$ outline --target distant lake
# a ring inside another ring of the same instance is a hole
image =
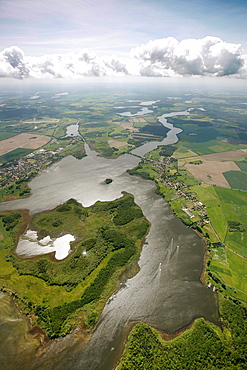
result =
[[[141,110],[136,113],[132,114],[132,113],[128,111],[121,113],[117,113],[118,115],[123,116],[129,117],[142,115],[146,114],[151,113],[154,111],[147,108],[148,107],[144,107],[140,109]]]
[[[65,138],[73,136],[80,136],[78,129],[79,131],[79,125],[77,121],[77,124],[70,125],[66,127],[66,135],[62,138]]]

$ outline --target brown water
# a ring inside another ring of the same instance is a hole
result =
[[[195,233],[174,216],[165,200],[161,197],[155,194],[155,183],[137,177],[128,175],[125,170],[132,168],[138,164],[140,158],[127,154],[112,160],[99,157],[86,146],[88,156],[78,161],[70,155],[43,172],[30,183],[32,194],[29,198],[10,202],[0,205],[0,209],[8,209],[27,208],[33,213],[53,208],[58,205],[73,197],[87,207],[98,200],[105,201],[113,200],[121,196],[121,192],[125,191],[134,195],[135,201],[142,209],[144,214],[151,223],[150,231],[146,239],[139,261],[140,271],[134,278],[127,280],[115,294],[110,298],[103,311],[99,322],[88,344],[84,346],[74,338],[69,342],[62,338],[56,346],[52,346],[41,356],[33,360],[30,369],[63,369],[108,370],[113,368],[119,356],[128,328],[132,323],[142,321],[150,324],[164,331],[173,332],[190,323],[194,318],[202,316],[211,321],[217,321],[216,296],[212,291],[204,287],[199,280],[202,269],[204,249],[203,243]],[[171,127],[167,138],[163,140],[162,144],[169,144],[177,139],[178,129]],[[105,178],[113,178],[113,183],[105,185]],[[143,155],[143,146],[134,154]],[[12,336],[11,327],[8,335]],[[155,142],[156,146],[160,143]]]
[[[30,363],[40,342],[28,333],[30,329],[27,320],[23,318],[17,310],[9,296],[0,292],[0,368],[8,370],[26,369],[26,364]]]

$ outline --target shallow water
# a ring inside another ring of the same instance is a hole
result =
[[[78,123],[76,124],[70,125],[66,127],[66,134],[65,138],[67,137],[76,136],[80,136],[79,131],[78,132],[79,128],[79,127]]]
[[[22,235],[17,245],[15,252],[18,257],[22,258],[26,258],[43,255],[48,253],[55,252],[55,260],[61,260],[67,257],[70,251],[71,251],[70,246],[70,242],[74,241],[75,237],[70,234],[66,234],[57,238],[52,238],[48,235],[41,239],[38,239],[37,232],[29,229],[24,235]]]
[[[26,364],[28,364],[33,357],[36,350],[38,348],[39,342],[29,334],[28,335],[29,327],[28,322],[19,314],[16,308],[11,301],[9,296],[0,292],[0,368],[5,370],[27,369]]]

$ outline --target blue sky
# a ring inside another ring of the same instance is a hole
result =
[[[16,0],[0,0],[0,42],[1,50],[11,46],[18,46],[28,55],[38,56],[48,53],[62,53],[70,51],[77,51],[83,48],[89,48],[99,55],[115,53],[119,55],[124,55],[129,52],[131,48],[138,46],[151,40],[173,36],[179,41],[188,38],[202,38],[206,36],[216,36],[227,42],[240,43],[247,51],[247,1],[217,0],[156,0],[150,1],[140,0]]]
[[[27,78],[78,78],[88,76],[114,76],[130,75],[160,77],[195,76],[234,76],[238,78],[247,78],[247,0],[106,0],[0,0],[0,77]]]

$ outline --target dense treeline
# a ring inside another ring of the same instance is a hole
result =
[[[9,213],[1,214],[0,216],[2,219],[3,225],[7,231],[14,229],[14,227],[20,223],[21,217],[21,213],[17,212],[13,212]]]
[[[240,303],[230,299],[222,298],[221,307],[222,318],[224,319],[222,331],[217,327],[203,319],[199,319],[195,321],[192,327],[176,338],[165,342],[158,333],[147,325],[139,324],[134,328],[129,336],[125,351],[117,370],[164,369],[170,370],[199,369],[222,369],[227,370],[240,369],[246,369],[246,340],[247,336],[246,307]]]
[[[161,124],[149,124],[147,125],[139,128],[139,132],[143,133],[150,134],[157,136],[165,137],[168,131],[170,130],[166,128],[166,127]]]
[[[247,230],[247,225],[236,221],[228,221],[228,228],[229,232],[246,232]]]
[[[21,226],[22,222],[22,214],[19,212],[14,211],[16,212],[0,213],[0,219],[1,223],[0,227],[0,236],[1,234],[0,243],[0,250],[5,248],[16,243],[17,235]],[[4,233],[2,230],[1,232],[1,228],[4,228]]]
[[[159,152],[159,155],[162,156],[167,157],[171,157],[174,152],[177,148],[175,146],[169,145],[164,145],[166,146],[162,146]]]
[[[239,300],[227,299],[226,298],[221,300],[221,304],[220,305],[222,318],[223,318],[226,331],[229,330],[231,335],[228,341],[231,350],[232,360],[234,364],[238,364],[240,369],[246,368],[247,360],[247,309],[246,304],[242,304]]]
[[[5,108],[1,108],[0,114],[0,118],[1,120],[18,119],[18,121],[21,120],[25,120],[23,119],[28,118],[38,114],[38,110],[35,108],[28,107],[22,108],[7,108],[3,107]],[[19,128],[15,128],[17,132],[18,129]]]

